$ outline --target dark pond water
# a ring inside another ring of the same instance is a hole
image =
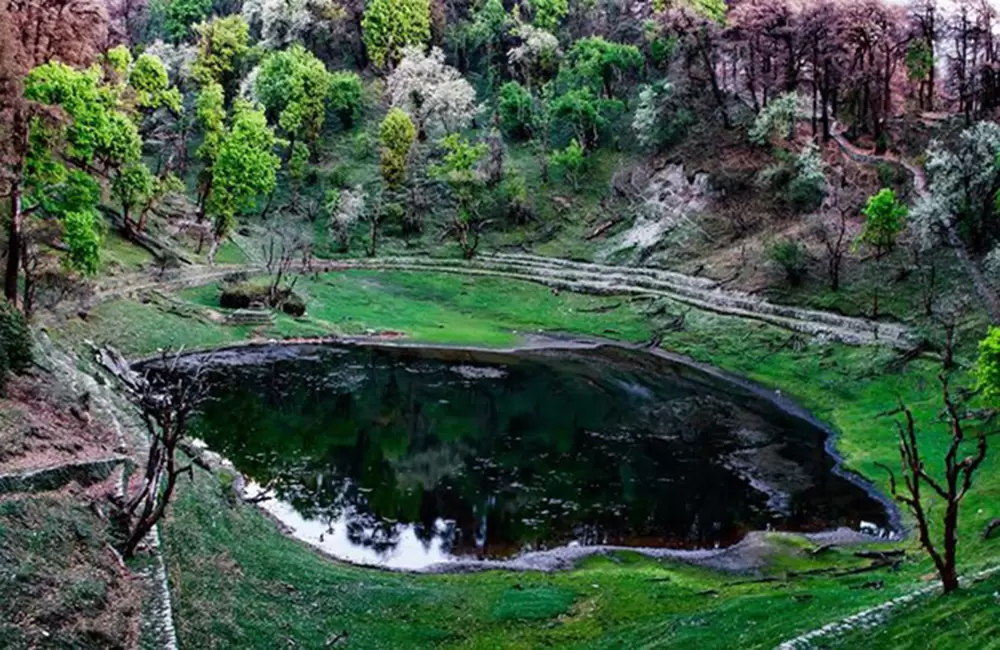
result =
[[[344,559],[412,569],[455,558],[500,558],[570,544],[700,548],[733,544],[752,529],[809,531],[868,522],[886,525],[885,509],[865,490],[834,471],[834,460],[825,450],[826,433],[808,420],[789,414],[747,388],[638,350],[618,348],[500,353],[429,349],[301,346],[216,353],[211,362],[212,399],[197,422],[197,435],[275,498],[266,506],[307,540]]]

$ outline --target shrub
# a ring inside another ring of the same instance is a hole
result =
[[[533,104],[530,92],[523,86],[514,80],[501,85],[497,107],[503,131],[509,136],[516,139],[527,139],[532,136]]]
[[[364,90],[361,79],[355,72],[335,72],[330,75],[330,92],[329,96],[330,106],[345,127],[351,127],[357,122],[361,115],[364,107]]]
[[[250,307],[255,304],[266,305],[269,297],[269,292],[268,287],[261,285],[256,285],[244,282],[238,284],[223,286],[219,301],[220,306],[225,308],[242,309]]]
[[[10,371],[17,373],[25,372],[32,364],[34,360],[30,330],[23,314],[11,305],[5,302],[0,302],[0,348],[4,349],[8,362]]]
[[[294,293],[289,293],[284,299],[281,306],[282,311],[287,314],[296,318],[304,316],[306,311],[306,304],[303,298]]]
[[[808,254],[805,248],[797,241],[790,239],[785,239],[774,243],[769,251],[769,259],[783,269],[789,282],[793,286],[799,286],[806,275],[808,264]]]
[[[20,373],[25,371],[31,366],[34,358],[30,331],[24,316],[13,306],[5,302],[0,301],[0,388],[1,390],[9,373]]]
[[[820,208],[826,195],[826,180],[820,151],[816,143],[811,141],[795,159],[795,174],[788,186],[787,199],[792,206],[801,211],[811,211]]]

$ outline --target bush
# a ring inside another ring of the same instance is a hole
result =
[[[0,348],[4,349],[8,362],[9,370],[15,373],[20,373],[29,369],[34,360],[30,330],[22,313],[12,306],[5,302],[0,302]]]
[[[364,106],[364,90],[361,79],[355,72],[334,72],[330,77],[330,90],[329,99],[331,108],[346,128],[353,126],[361,116]]]
[[[799,286],[806,275],[808,264],[808,254],[805,248],[797,241],[790,239],[784,239],[773,244],[769,252],[769,258],[783,269],[789,282],[793,286]]]
[[[517,82],[511,81],[501,85],[497,106],[502,128],[507,135],[516,139],[526,139],[531,138],[533,114],[533,102],[529,91]]]
[[[244,282],[236,284],[223,286],[219,301],[220,306],[225,308],[242,309],[248,308],[255,304],[266,305],[268,301],[268,287],[261,285],[256,285]]]
[[[284,300],[281,306],[282,311],[287,314],[296,318],[304,316],[306,312],[306,304],[303,298],[291,292]]]
[[[0,301],[0,388],[1,390],[9,373],[21,373],[27,370],[32,365],[34,358],[30,330],[24,317],[18,310],[8,303]]]

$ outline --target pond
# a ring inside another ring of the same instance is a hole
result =
[[[194,433],[251,480],[250,493],[269,497],[262,505],[307,541],[347,561],[413,569],[458,559],[500,559],[568,545],[614,545],[639,547],[712,548],[734,544],[751,530],[814,531],[869,522],[887,526],[886,507],[857,481],[839,471],[826,446],[828,432],[795,408],[786,408],[765,390],[660,354],[612,345],[505,352],[367,345],[303,345],[237,349],[187,358],[188,363],[208,359],[212,398],[197,419]]]

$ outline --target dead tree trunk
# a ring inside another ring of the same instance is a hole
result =
[[[971,486],[973,475],[986,458],[987,444],[984,432],[977,433],[975,452],[959,460],[962,445],[967,439],[964,420],[950,394],[947,378],[941,374],[943,401],[950,428],[951,438],[945,455],[943,480],[932,476],[926,468],[926,458],[922,457],[912,411],[901,402],[899,410],[904,416],[904,423],[896,422],[899,441],[899,451],[905,490],[900,490],[894,473],[889,467],[879,464],[890,474],[890,490],[895,499],[907,506],[916,519],[920,544],[932,559],[940,579],[944,593],[950,593],[958,588],[957,558],[958,528],[960,505]],[[942,521],[942,540],[932,540],[927,498],[923,491],[924,485],[944,501],[945,506]]]

